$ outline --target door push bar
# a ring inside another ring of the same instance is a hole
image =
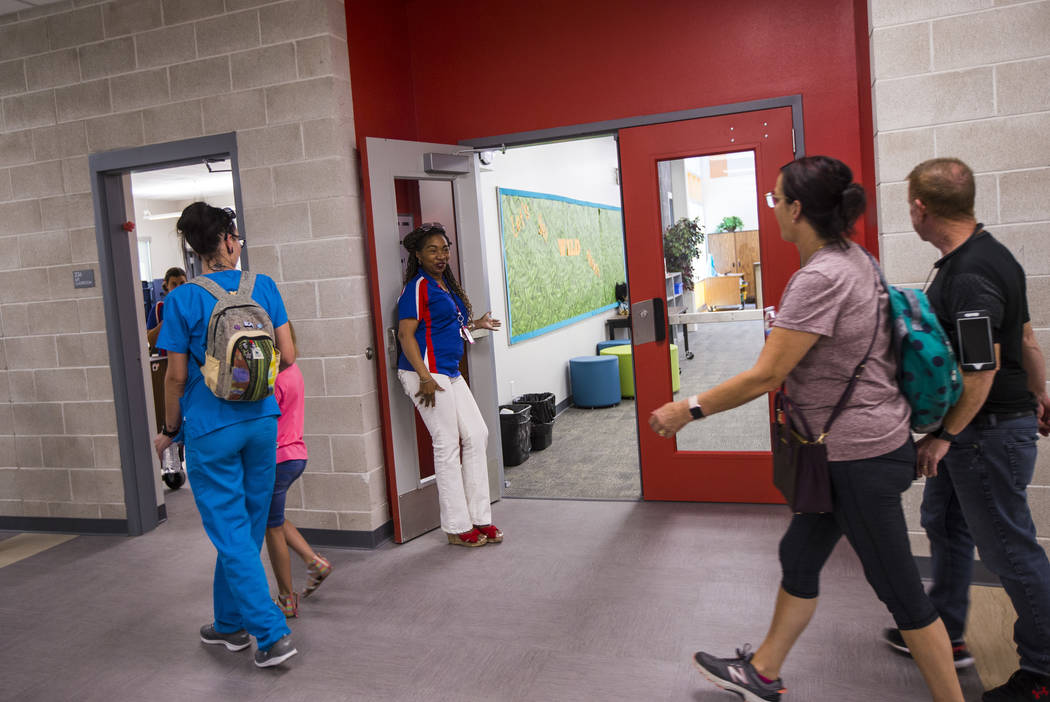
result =
[[[665,340],[667,335],[665,308],[665,300],[658,297],[634,303],[631,307],[632,329],[632,338],[635,345],[652,342],[661,342]]]

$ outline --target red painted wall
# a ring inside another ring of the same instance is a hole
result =
[[[874,206],[874,187],[865,0],[798,0],[794,2],[699,0],[520,0],[512,3],[487,0],[349,0],[350,58],[357,137],[378,136],[450,143],[465,139],[802,93],[807,153],[825,153],[843,159],[867,187]],[[874,207],[867,227],[874,233]]]
[[[356,139],[360,145],[366,136],[372,136],[408,140],[416,140],[413,85],[409,48],[412,44],[403,0],[349,0],[346,4],[351,83]]]

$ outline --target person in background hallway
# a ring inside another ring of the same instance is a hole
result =
[[[825,156],[797,159],[783,167],[767,203],[775,212],[782,239],[797,245],[802,265],[787,284],[775,324],[754,367],[711,389],[683,401],[667,403],[653,412],[648,423],[660,436],[671,437],[690,421],[739,406],[786,384],[787,392],[812,427],[822,428],[870,345],[870,356],[845,409],[841,412],[826,439],[834,507],[831,513],[795,514],[779,546],[782,577],[771,625],[760,647],[753,654],[747,644],[732,658],[719,658],[699,651],[693,659],[708,680],[749,700],[777,701],[784,691],[780,676],[784,660],[816,610],[820,571],[843,533],[861,559],[867,580],[890,611],[913,652],[934,701],[963,701],[944,624],[924,591],[910,547],[900,496],[914,479],[915,451],[909,427],[910,409],[896,382],[897,362],[893,351],[888,296],[866,252],[848,240],[854,222],[865,208],[865,193],[844,163]]]
[[[186,273],[182,268],[173,267],[166,270],[162,286],[163,296],[150,311],[146,321],[147,337],[150,348],[155,348],[163,320],[163,313],[164,301],[169,293],[187,281]]]
[[[303,439],[304,429],[304,405],[305,389],[303,376],[298,366],[293,363],[279,372],[275,385],[274,394],[281,411],[277,427],[276,480],[270,507],[265,540],[271,564],[278,586],[277,604],[286,617],[297,617],[299,595],[293,591],[289,549],[295,550],[307,566],[308,583],[302,594],[305,598],[314,592],[333,570],[330,562],[312,550],[297,528],[285,517],[284,510],[288,488],[304,473],[308,458],[307,448]],[[288,326],[294,347],[296,339],[293,325],[289,321]]]
[[[486,461],[487,427],[474,399],[458,368],[465,342],[474,328],[498,329],[501,323],[488,313],[475,320],[468,297],[450,270],[450,241],[440,223],[425,223],[407,235],[402,243],[409,252],[405,286],[398,301],[400,354],[397,374],[407,395],[412,399],[431,435],[432,440],[442,528],[452,545],[476,546],[503,541],[503,533],[491,523],[491,505]]]
[[[919,440],[917,466],[926,479],[920,518],[930,540],[933,578],[930,596],[946,625],[960,665],[973,663],[963,639],[976,546],[983,564],[998,576],[1018,615],[1013,631],[1021,666],[1006,683],[983,694],[984,702],[1050,699],[1050,564],[1037,538],[1025,491],[1034,473],[1038,433],[1050,434],[1050,402],[1046,390],[1045,358],[1035,338],[1028,314],[1025,273],[1012,254],[977,222],[974,213],[975,185],[972,170],[957,158],[937,158],[918,164],[909,175],[908,201],[912,224],[921,239],[935,246],[942,256],[933,266],[937,272],[928,292],[931,304],[958,354],[956,322],[964,312],[983,311],[990,317],[997,369],[963,372],[963,396],[944,418],[942,429]],[[887,643],[903,653],[914,653],[895,628],[885,631]]]
[[[167,297],[164,323],[157,344],[169,353],[165,384],[165,427],[153,442],[159,456],[175,438],[183,437],[188,475],[204,529],[218,552],[213,581],[214,621],[201,627],[200,640],[236,651],[250,647],[252,635],[256,640],[255,664],[261,668],[278,664],[297,653],[284,616],[271,599],[266,575],[260,556],[267,516],[275,481],[278,403],[272,396],[256,402],[230,402],[216,397],[205,382],[200,369],[205,360],[205,336],[216,299],[202,286],[191,284],[178,287]],[[185,208],[177,224],[178,232],[201,258],[204,274],[227,291],[237,291],[242,273],[235,268],[244,244],[237,234],[234,211],[196,202]],[[295,363],[295,354],[283,301],[272,278],[257,274],[251,297],[266,311],[272,323],[282,367]]]

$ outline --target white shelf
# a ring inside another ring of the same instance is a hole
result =
[[[665,272],[665,295],[668,303],[668,307],[676,306],[676,307],[684,305],[684,290],[682,272]],[[677,284],[682,291],[676,294],[674,291]]]

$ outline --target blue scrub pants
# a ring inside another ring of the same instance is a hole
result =
[[[255,637],[260,650],[267,650],[279,639],[290,632],[284,616],[271,599],[267,578],[260,556],[275,479],[277,417],[271,416],[233,424],[196,438],[187,437],[185,446],[188,476],[205,531],[218,552],[213,583],[214,627],[219,633],[232,633],[243,629]]]

